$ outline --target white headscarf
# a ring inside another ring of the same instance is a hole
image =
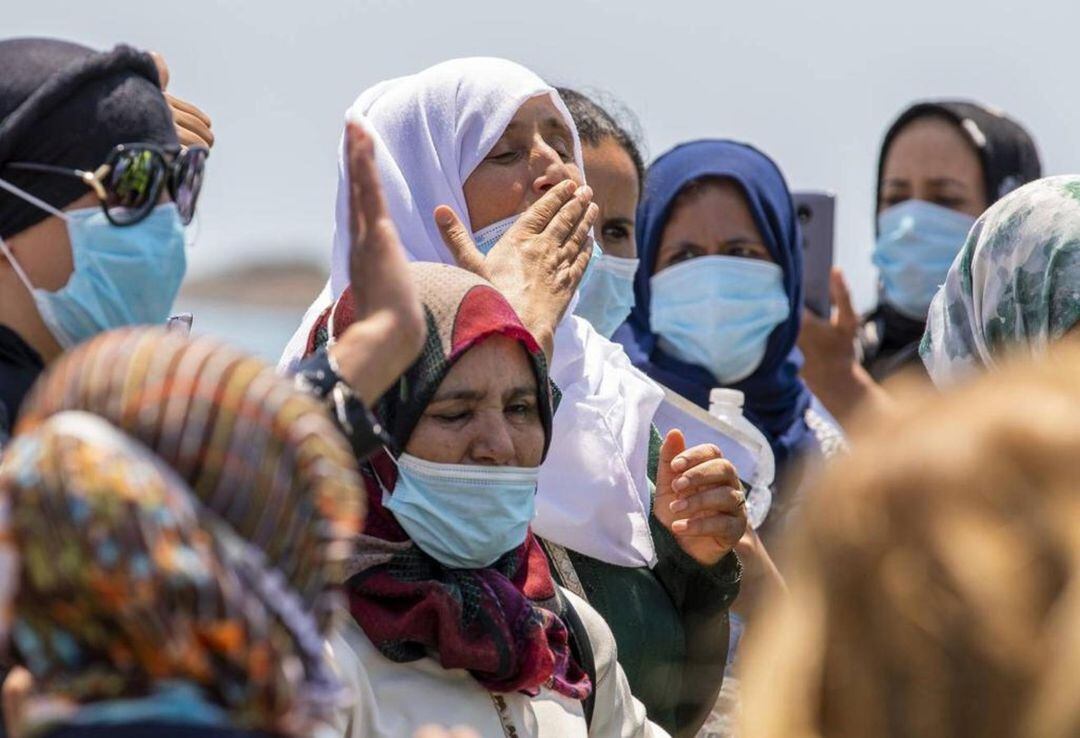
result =
[[[627,566],[653,565],[657,559],[649,527],[651,493],[646,471],[651,420],[664,395],[660,388],[632,365],[621,347],[601,337],[586,321],[568,312],[557,328],[551,376],[563,395],[554,419],[552,446],[541,471],[533,529],[536,533],[563,546],[611,564]],[[497,58],[470,58],[445,62],[413,75],[383,82],[363,92],[345,116],[362,123],[373,136],[379,170],[391,214],[410,257],[415,260],[454,263],[433,220],[433,210],[446,203],[472,230],[462,184],[493,147],[523,102],[540,95],[548,94],[573,133],[574,159],[584,172],[579,139],[570,114],[554,89],[525,67]],[[280,366],[291,369],[303,355],[312,324],[348,285],[348,181],[343,137],[339,166],[339,181],[331,277],[286,348]]]

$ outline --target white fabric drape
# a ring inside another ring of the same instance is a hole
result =
[[[631,365],[621,347],[601,337],[588,323],[568,313],[557,329],[551,376],[564,395],[555,417],[553,444],[541,471],[534,531],[566,547],[612,564],[627,566],[653,565],[656,557],[649,529],[650,493],[646,467],[651,418],[664,396],[661,389]],[[533,97],[548,94],[574,134],[574,156],[582,171],[581,148],[569,113],[554,89],[532,72],[512,62],[488,57],[448,61],[413,75],[382,82],[362,93],[345,116],[364,125],[375,141],[376,157],[388,205],[408,254],[414,260],[454,263],[431,216],[436,206],[446,203],[471,228],[462,184],[493,147],[520,106]],[[289,369],[301,358],[313,322],[348,285],[348,181],[342,140],[331,277],[287,347],[280,366]]]

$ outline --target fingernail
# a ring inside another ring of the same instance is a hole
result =
[[[436,213],[435,217],[438,225],[445,226],[450,225],[452,221],[451,215],[449,211],[441,210]]]
[[[679,499],[672,502],[669,506],[669,510],[674,513],[681,512],[689,507],[688,501]]]
[[[680,491],[685,489],[690,486],[690,481],[685,477],[678,477],[672,484],[672,488],[676,491]]]
[[[685,532],[688,530],[689,522],[688,520],[677,520],[672,523],[672,532],[677,533]]]
[[[671,464],[673,471],[678,472],[685,471],[688,465],[688,460],[684,457],[676,457]]]

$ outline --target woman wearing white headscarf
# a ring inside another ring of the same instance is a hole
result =
[[[541,469],[533,530],[546,540],[558,577],[567,589],[614,604],[613,592],[624,592],[621,608],[597,606],[614,629],[621,659],[636,695],[648,706],[650,717],[677,734],[692,734],[707,714],[720,685],[727,639],[727,607],[738,591],[739,567],[735,555],[709,547],[712,539],[702,531],[681,532],[677,540],[654,513],[649,477],[651,420],[664,395],[654,383],[632,367],[622,348],[601,337],[587,322],[571,314],[574,304],[554,329],[551,377],[561,394],[548,457]],[[410,76],[383,82],[362,93],[346,116],[361,123],[371,133],[389,212],[412,259],[454,264],[455,254],[444,244],[445,234],[460,225],[469,231],[480,253],[515,248],[513,236],[526,237],[523,214],[542,197],[573,193],[565,179],[584,185],[579,140],[570,115],[555,90],[530,71],[503,59],[452,60]],[[281,363],[287,367],[320,342],[318,321],[348,285],[348,177],[343,163],[340,171],[336,230],[331,278],[286,350]],[[529,306],[514,303],[511,287],[493,278],[529,324]]]

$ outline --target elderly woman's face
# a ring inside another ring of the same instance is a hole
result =
[[[550,188],[568,178],[582,185],[583,176],[573,157],[573,137],[569,127],[547,94],[527,100],[518,110],[497,143],[464,182],[463,188],[472,229],[477,231],[511,216],[521,214]]]
[[[755,223],[745,196],[740,188],[730,180],[723,179],[696,184],[692,191],[680,195],[664,228],[653,274],[696,257],[721,255],[761,260],[770,262],[774,261]]]
[[[893,138],[883,165],[878,207],[879,212],[909,199],[921,200],[976,217],[989,206],[981,161],[972,145],[954,123],[935,116],[914,119]]]
[[[405,449],[408,454],[430,461],[453,464],[535,467],[541,463],[545,436],[539,412],[537,381],[525,350],[517,340],[501,336],[494,336],[471,348],[458,360],[444,379],[412,434]]]

